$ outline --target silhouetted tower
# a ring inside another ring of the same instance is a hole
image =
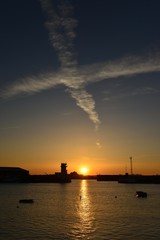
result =
[[[131,172],[131,176],[133,174],[132,161],[132,157],[130,157],[130,166],[131,170],[130,168]]]
[[[67,175],[67,170],[66,167],[67,169],[67,164],[65,163],[61,163],[61,174],[66,175]]]

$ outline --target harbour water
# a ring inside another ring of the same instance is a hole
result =
[[[146,240],[159,239],[160,233],[160,186],[152,184],[119,184],[115,182],[98,182],[95,180],[72,180],[72,183],[64,184],[53,183],[19,184],[0,184],[0,240],[26,240],[30,239],[43,240],[74,240],[78,239],[111,240]],[[148,193],[148,197],[139,199],[135,198],[135,192],[139,190],[144,191]],[[19,204],[19,199],[28,199],[34,199],[34,204]]]

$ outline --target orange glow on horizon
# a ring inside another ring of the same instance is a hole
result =
[[[84,175],[86,175],[88,172],[89,171],[87,167],[81,167],[80,169],[80,173]]]

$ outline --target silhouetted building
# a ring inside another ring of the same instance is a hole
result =
[[[56,175],[66,176],[67,174],[67,163],[61,163],[61,172],[55,172],[55,176]]]
[[[70,173],[70,177],[73,179],[79,179],[80,178],[79,174],[75,171]]]
[[[58,183],[69,183],[71,182],[71,178],[69,174],[67,174],[67,164],[65,163],[61,163],[61,172],[55,172],[55,174],[43,175],[31,175],[30,178],[30,182],[48,182],[55,183],[53,182]]]
[[[29,171],[26,170],[18,167],[0,167],[0,183],[42,183],[40,182],[45,183],[69,183],[71,182],[71,178],[69,174],[67,174],[67,164],[65,163],[61,163],[61,172],[58,172],[54,174],[44,175],[29,175]]]
[[[0,167],[0,181],[1,183],[18,182],[24,182],[28,181],[29,175],[29,171],[18,167]]]
[[[67,175],[67,164],[65,163],[61,163],[61,174],[63,175]]]

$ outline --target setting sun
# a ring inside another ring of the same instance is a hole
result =
[[[88,173],[88,168],[86,167],[81,167],[80,171],[82,175],[83,173],[84,175]]]

